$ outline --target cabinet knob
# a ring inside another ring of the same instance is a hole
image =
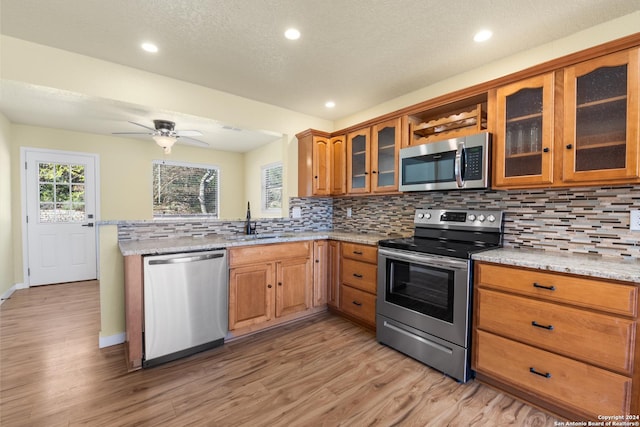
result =
[[[318,176],[314,176],[314,179],[318,179]]]
[[[372,171],[372,174],[376,174],[378,172],[376,171]]]
[[[568,149],[572,149],[573,148],[572,144],[567,144],[566,147]]]
[[[270,284],[267,285],[268,288],[272,288],[272,285]]]
[[[549,152],[549,148],[547,147],[546,146],[543,150],[543,152],[548,153]]]
[[[368,172],[366,171],[365,170],[364,175],[368,175]]]
[[[278,282],[278,286],[282,286],[282,282]]]
[[[357,306],[362,306],[362,303],[357,301],[352,301],[352,305],[353,304]]]
[[[314,261],[317,263],[321,262],[317,259]]]

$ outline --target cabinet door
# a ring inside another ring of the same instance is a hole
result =
[[[494,187],[524,186],[553,183],[553,149],[554,73],[549,73],[499,88],[496,93],[497,112],[496,129],[494,144],[496,167]]]
[[[232,330],[268,321],[272,318],[274,293],[274,272],[272,263],[266,263],[230,269],[229,298],[229,329]]]
[[[330,191],[330,140],[327,138],[315,136],[313,138],[313,182],[313,195],[329,195]]]
[[[339,295],[340,273],[340,260],[341,242],[330,240],[328,243],[328,270],[327,293],[327,303],[335,308],[339,307]]]
[[[597,181],[638,177],[638,78],[638,49],[628,51],[609,55],[579,64],[565,69],[564,85],[565,103],[564,128],[563,181]]]
[[[276,294],[275,316],[278,317],[306,310],[310,308],[312,303],[312,282],[311,265],[308,258],[295,258],[297,259],[284,260],[276,263],[276,275],[277,279]]]
[[[372,126],[371,145],[372,156],[371,161],[371,190],[374,192],[390,192],[397,191],[398,187],[398,155],[401,142],[401,119],[399,118]]]
[[[313,307],[326,305],[327,301],[328,263],[328,241],[323,240],[321,241],[314,241],[313,246],[314,259],[313,268]]]
[[[369,173],[370,159],[370,128],[360,130],[350,133],[347,137],[347,193],[366,193],[370,192],[370,177]]]
[[[329,190],[331,195],[342,195],[346,193],[346,140],[345,136],[338,136],[330,139],[330,166],[330,186]]]

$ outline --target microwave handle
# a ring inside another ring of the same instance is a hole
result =
[[[462,175],[464,158],[464,149],[465,151],[464,143],[460,143],[457,148],[455,159],[454,172],[456,180],[456,183],[459,188],[463,188],[464,182]]]

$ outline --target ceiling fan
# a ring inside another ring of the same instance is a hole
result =
[[[169,154],[172,147],[178,138],[184,138],[204,146],[209,146],[209,144],[203,141],[193,138],[195,136],[202,136],[202,132],[195,130],[175,130],[175,122],[164,120],[153,120],[154,128],[152,128],[142,124],[130,121],[129,123],[142,127],[150,131],[151,132],[117,132],[111,133],[117,135],[150,135],[160,147],[164,150],[165,154]]]

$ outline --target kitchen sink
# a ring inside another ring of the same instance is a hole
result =
[[[226,237],[227,240],[238,241],[248,241],[268,239],[278,239],[292,237],[296,234],[293,233],[266,233],[262,234],[242,235],[231,235]]]

